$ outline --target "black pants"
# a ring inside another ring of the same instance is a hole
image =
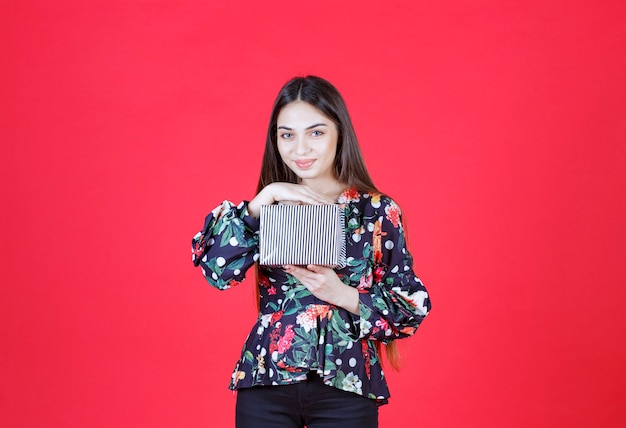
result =
[[[290,385],[270,386],[261,386],[241,389],[237,392],[236,415],[236,428],[301,428],[305,426],[309,428],[378,428],[378,406],[375,401],[350,392],[343,391],[333,387],[325,385],[319,376],[310,374],[309,380]]]

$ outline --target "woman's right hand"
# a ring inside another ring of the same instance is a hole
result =
[[[335,202],[305,186],[297,184],[282,182],[276,182],[270,184],[261,190],[248,204],[248,211],[251,216],[255,217],[259,217],[260,213],[260,207],[263,205],[270,205],[276,202],[303,204],[331,204]]]

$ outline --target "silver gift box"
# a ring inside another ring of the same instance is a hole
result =
[[[288,264],[299,265],[314,264],[340,268],[346,266],[346,248],[344,208],[340,205],[294,205],[281,204],[261,206],[260,217],[259,249],[260,253],[259,264],[270,266],[279,266]]]

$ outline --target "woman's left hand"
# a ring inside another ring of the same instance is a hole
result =
[[[357,289],[343,283],[339,278],[334,270],[328,267],[317,265],[307,265],[306,268],[293,265],[286,265],[282,267],[286,272],[294,276],[316,297],[326,302],[345,309],[359,316],[359,293]]]

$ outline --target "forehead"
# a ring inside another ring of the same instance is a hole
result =
[[[279,113],[277,119],[277,125],[291,125],[296,126],[300,125],[304,126],[308,126],[315,123],[324,123],[330,125],[333,121],[311,104],[301,101],[295,101],[284,106]]]

